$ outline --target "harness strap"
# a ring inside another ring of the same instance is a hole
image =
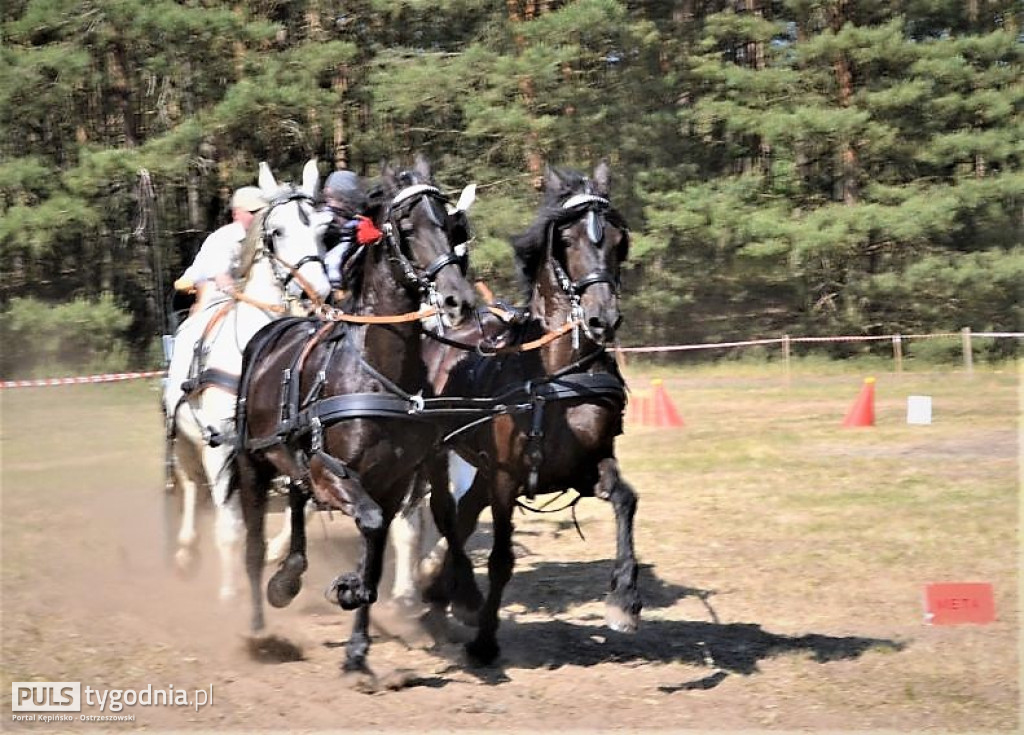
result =
[[[318,422],[322,427],[345,420],[361,418],[398,418],[428,421],[430,417],[423,415],[421,404],[386,393],[354,393],[323,398],[298,413],[295,418],[294,429],[299,434],[307,432]]]
[[[538,384],[528,384],[531,400],[532,413],[530,430],[527,439],[525,458],[529,469],[526,493],[531,500],[536,494],[539,480],[539,470],[544,457],[543,432],[544,409],[547,402],[568,399],[592,399],[603,397],[620,399],[625,403],[625,393],[623,385],[617,376],[605,373],[590,374],[584,373],[553,378]]]
[[[180,387],[183,392],[182,398],[179,404],[195,393],[200,392],[208,387],[218,387],[232,393],[237,393],[238,385],[238,376],[215,368],[206,368],[202,365],[205,361],[206,345],[213,332],[232,310],[234,306],[233,302],[227,301],[217,309],[205,326],[199,340],[195,343],[192,361],[190,368],[190,377],[183,381]]]
[[[608,397],[619,398],[625,401],[626,393],[622,381],[615,375],[608,373],[582,373],[584,374],[566,375],[531,386],[531,394],[542,397],[547,401],[577,398],[587,398]]]
[[[181,388],[186,396],[199,392],[208,387],[219,387],[231,393],[237,393],[239,385],[239,376],[214,368],[206,368],[194,377],[183,381]]]
[[[226,301],[210,319],[207,323],[203,331],[200,342],[205,342],[220,322],[224,320],[229,312],[233,309],[234,305],[231,301]]]

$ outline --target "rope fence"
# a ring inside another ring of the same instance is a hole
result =
[[[945,338],[960,338],[965,369],[969,374],[973,372],[973,339],[978,338],[1001,339],[1005,338],[1018,339],[1024,337],[1024,332],[974,332],[969,328],[965,328],[958,332],[939,333],[806,337],[794,337],[787,335],[781,337],[728,342],[644,347],[617,347],[617,352],[622,354],[663,353],[686,351],[772,345],[781,345],[787,374],[790,368],[791,345],[801,343],[855,342],[888,341],[892,343],[896,372],[902,372],[903,364],[903,340],[915,340]]]
[[[964,366],[968,373],[973,372],[973,340],[977,338],[983,339],[1024,338],[1024,332],[973,332],[968,327],[958,332],[899,335],[800,337],[782,336],[784,337],[715,343],[616,348],[616,352],[622,354],[664,353],[699,350],[734,348],[753,346],[781,345],[787,369],[789,369],[791,345],[801,343],[888,341],[892,343],[897,373],[902,371],[902,345],[904,340],[913,340],[943,338],[961,338]],[[116,382],[161,377],[165,374],[164,370],[153,371],[127,372],[74,377],[0,381],[0,389],[43,387]]]

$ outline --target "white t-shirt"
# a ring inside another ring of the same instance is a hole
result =
[[[219,228],[208,236],[204,241],[192,264],[183,273],[182,278],[197,284],[203,281],[212,280],[219,274],[231,274],[240,256],[241,244],[246,235],[245,229],[239,222],[233,222]]]

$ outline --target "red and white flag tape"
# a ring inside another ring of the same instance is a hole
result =
[[[145,371],[143,372],[131,372],[60,378],[25,380],[12,380],[0,381],[0,389],[42,387],[87,384],[93,384],[124,381],[129,380],[161,377],[166,373],[162,371]]]

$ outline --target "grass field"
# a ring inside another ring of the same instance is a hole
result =
[[[374,706],[358,725],[391,729],[703,729],[1017,731],[1020,726],[1020,370],[1015,365],[964,372],[879,372],[879,364],[796,363],[788,376],[779,367],[735,364],[675,370],[631,363],[625,373],[636,396],[661,379],[686,425],[678,430],[629,425],[618,447],[623,472],[640,496],[636,536],[646,602],[641,630],[634,638],[610,633],[599,624],[615,533],[609,507],[587,500],[576,509],[586,542],[577,536],[569,513],[517,516],[518,561],[503,618],[504,678],[467,677],[454,649],[427,654],[380,639],[370,662],[428,668],[433,684],[373,698]],[[363,695],[336,692],[340,612],[315,607],[316,582],[299,597],[291,631],[308,617],[315,633],[294,633],[304,645],[304,660],[272,667],[239,660],[238,651],[176,629],[165,599],[209,595],[211,584],[165,581],[159,564],[156,503],[162,482],[162,431],[155,382],[2,392],[3,694],[19,679],[142,681],[156,675],[182,683],[216,681],[224,694],[210,720],[150,711],[145,726],[159,728],[338,727],[331,713],[365,709]],[[997,619],[992,625],[925,626],[923,585],[941,581],[989,582],[994,588]],[[876,378],[876,426],[846,430],[839,425],[868,375]],[[935,414],[928,427],[905,423],[909,395],[931,395]],[[244,629],[244,608],[210,615],[210,629]],[[324,703],[290,712],[288,702],[321,694]],[[329,533],[351,540],[350,521],[334,521]],[[193,627],[207,618],[195,609],[181,614]]]

